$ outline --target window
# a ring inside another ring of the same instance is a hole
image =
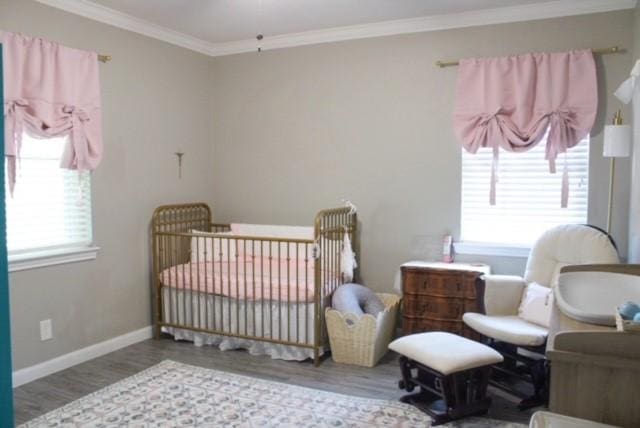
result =
[[[18,164],[17,178],[13,198],[9,193],[6,178],[5,183],[7,219],[7,243],[10,262],[19,261],[47,256],[82,252],[91,249],[92,240],[90,174],[60,168],[60,160],[67,141],[66,137],[47,139],[37,139],[24,134],[22,142],[21,158]],[[49,263],[39,263],[38,266],[78,260],[66,260]],[[95,258],[95,250],[92,256],[81,259]]]
[[[564,154],[559,155],[556,162],[557,170],[555,174],[550,174],[548,162],[545,158],[545,141],[541,142],[528,152],[516,153],[501,151],[499,160],[498,181],[496,188],[496,206],[489,205],[490,178],[492,159],[492,149],[481,149],[475,156],[463,150],[462,168],[461,239],[464,242],[499,244],[528,247],[545,231],[558,224],[587,223],[589,143],[587,138],[566,153],[566,158],[569,170],[569,200],[567,208],[561,208],[561,187],[565,158]]]

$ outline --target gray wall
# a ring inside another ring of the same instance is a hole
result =
[[[214,164],[215,212],[225,220],[272,223],[310,224],[317,209],[337,204],[346,196],[360,208],[362,279],[368,285],[379,290],[389,290],[397,265],[412,257],[414,243],[424,236],[459,235],[461,149],[454,139],[451,120],[456,68],[435,68],[435,60],[475,56],[488,56],[534,51],[557,51],[588,47],[631,46],[632,13],[621,12],[369,39],[215,58],[211,80],[214,90]],[[602,156],[602,127],[618,106],[610,93],[627,72],[632,57],[627,53],[597,57],[600,92],[600,111],[591,141],[589,222],[605,226],[609,164]],[[618,162],[614,235],[621,249],[626,252],[629,179],[629,161]],[[489,261],[497,273],[522,273],[525,259],[466,256],[458,259]]]
[[[212,203],[216,219],[265,223],[311,224],[316,211],[349,197],[359,206],[362,225],[361,248],[362,278],[379,291],[390,289],[394,272],[399,263],[412,257],[414,241],[450,232],[457,236],[459,227],[460,149],[453,139],[450,121],[456,70],[433,67],[434,60],[544,50],[562,50],[580,47],[631,46],[632,15],[626,12],[354,41],[239,55],[214,59],[56,10],[30,0],[0,0],[0,29],[21,32],[112,55],[114,61],[101,66],[103,91],[105,159],[93,176],[94,231],[96,244],[102,248],[97,260],[11,274],[12,327],[16,370],[146,326],[150,323],[148,225],[152,209],[163,203],[200,200]],[[599,58],[601,113],[592,139],[590,221],[605,224],[608,163],[601,156],[601,128],[616,106],[608,95],[627,73],[631,61],[629,53]],[[523,258],[483,258],[470,256],[466,259],[490,261],[497,272],[514,273],[523,271]],[[629,163],[620,162],[617,197],[623,206],[628,201]],[[614,233],[622,248],[626,248],[627,206],[618,207]],[[37,323],[47,318],[53,319],[54,340],[40,343]],[[182,180],[177,180],[176,148],[186,150]]]
[[[0,5],[0,29],[19,32],[61,42],[66,45],[113,55],[113,62],[101,65],[105,154],[102,164],[92,177],[93,216],[95,244],[101,247],[97,260],[14,273],[10,277],[14,368],[19,369],[149,325],[150,321],[148,226],[153,209],[158,205],[176,201],[211,200],[211,159],[210,97],[207,91],[210,83],[210,58],[154,40],[79,17],[30,1],[1,0]],[[54,340],[45,342],[39,340],[39,320],[53,319]],[[177,163],[174,154],[179,145],[186,151],[182,180],[177,180]]]

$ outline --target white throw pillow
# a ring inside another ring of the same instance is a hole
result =
[[[519,317],[532,323],[549,328],[553,304],[553,296],[552,289],[541,285],[537,283],[533,282],[527,285],[518,311]]]
[[[214,260],[218,261],[235,260],[236,254],[236,239],[228,239],[213,237],[218,235],[233,236],[232,231],[215,233],[195,230],[191,230],[191,233],[201,237],[191,237],[191,262],[210,262]]]

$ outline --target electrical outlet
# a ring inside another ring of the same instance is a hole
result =
[[[45,320],[40,321],[40,337],[41,341],[51,340],[53,336],[52,331],[52,321],[49,319]]]

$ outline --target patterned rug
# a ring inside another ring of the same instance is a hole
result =
[[[395,401],[377,400],[350,396],[252,378],[183,364],[171,361],[165,361],[159,364],[33,420],[21,426],[26,428],[39,427],[196,427],[350,427],[430,427],[430,420],[428,416],[409,405]],[[495,427],[506,428],[523,426],[480,418],[472,418],[442,426],[451,428],[482,427]]]

